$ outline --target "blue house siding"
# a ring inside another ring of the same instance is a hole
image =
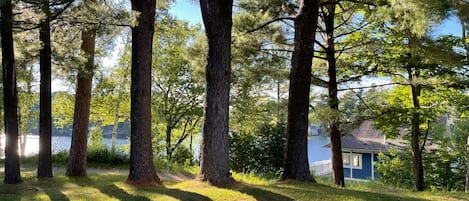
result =
[[[374,174],[374,178],[376,181],[379,177],[379,176],[376,170],[376,165],[373,165],[374,171],[373,170]],[[377,156],[379,155],[377,154],[373,154],[373,160],[375,164],[379,161]]]
[[[361,153],[362,155],[362,169],[352,169],[352,172],[353,178],[360,179],[370,179],[371,177],[371,154],[367,153]]]
[[[351,154],[349,153],[356,154],[361,154],[361,169],[356,167],[344,167],[344,177],[351,179],[353,179],[368,180],[373,179],[372,174],[374,175],[374,179],[378,179],[378,175],[376,172],[376,168],[377,167],[373,166],[373,172],[372,169],[372,161],[378,161],[377,154],[366,153],[352,152],[344,152],[344,154]]]
[[[344,177],[349,178],[351,177],[350,174],[351,176],[350,172],[351,174],[350,169],[351,168],[344,167],[343,169],[344,173]]]

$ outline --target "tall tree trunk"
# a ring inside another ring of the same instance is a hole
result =
[[[0,158],[3,158],[4,154],[4,150],[3,145],[4,144],[3,141],[4,138],[2,133],[0,131]]]
[[[276,114],[277,118],[277,125],[280,125],[282,122],[280,115],[281,117],[281,110],[280,99],[281,101],[280,92],[280,79],[279,77],[276,81],[277,93],[277,116]]]
[[[172,157],[171,141],[171,137],[172,129],[170,125],[169,121],[167,121],[168,125],[166,127],[166,150],[167,158],[170,162]]]
[[[4,183],[9,184],[15,184],[23,182],[20,175],[20,164],[18,152],[18,123],[17,110],[18,102],[16,82],[16,75],[14,61],[13,34],[12,27],[13,16],[12,7],[12,0],[5,0],[0,2],[1,12],[0,22],[2,58],[3,91],[4,101],[3,99],[4,109],[4,121],[6,137],[5,148],[5,172]]]
[[[230,184],[234,181],[231,175],[229,165],[229,145],[228,140],[229,118],[229,97],[231,69],[231,41],[232,19],[232,0],[200,0],[201,10],[206,34],[208,41],[208,54],[206,70],[206,103],[201,156],[201,170],[199,175],[199,179],[218,186],[225,186]]]
[[[43,0],[41,7],[43,12],[46,16],[46,18],[40,25],[40,40],[42,45],[40,51],[40,74],[41,78],[40,83],[40,108],[39,137],[39,152],[38,161],[37,178],[53,177],[52,168],[51,135],[52,130],[51,125],[52,125],[51,116],[51,48],[50,31],[49,18],[50,14],[49,7],[49,0]]]
[[[79,176],[87,176],[86,165],[87,135],[88,133],[90,109],[91,93],[95,51],[95,38],[96,32],[95,28],[88,28],[82,31],[82,40],[81,49],[86,57],[86,61],[84,69],[78,72],[77,86],[75,100],[74,118],[73,120],[72,137],[69,160],[67,165],[66,174],[68,176],[74,177]],[[96,0],[86,0],[85,4],[94,4]]]
[[[328,63],[328,75],[329,79],[328,86],[328,94],[329,98],[328,103],[331,110],[338,113],[339,105],[338,93],[337,74],[336,58],[335,54],[336,50],[335,51],[334,22],[336,4],[332,3],[326,6],[327,13],[325,13],[325,23],[327,38],[327,44],[326,55]],[[345,186],[344,177],[343,164],[341,144],[341,134],[339,128],[339,121],[338,117],[334,117],[330,123],[330,135],[332,155],[332,165],[334,184],[343,187]]]
[[[469,60],[469,46],[466,40],[467,36],[467,26],[465,22],[460,15],[459,18],[461,25],[463,44],[464,48],[466,52],[465,57],[467,63],[468,62]],[[465,192],[468,193],[469,193],[469,137],[468,135],[467,144],[467,156],[466,167],[467,165],[466,175]],[[467,64],[466,62],[466,66]]]
[[[194,156],[193,147],[193,136],[192,131],[190,135],[189,150],[192,156]]]
[[[421,88],[418,83],[414,83],[418,78],[418,72],[412,72],[409,67],[408,73],[410,78],[409,80],[411,88],[413,105],[414,112],[412,116],[411,123],[411,143],[413,158],[414,187],[414,191],[424,191],[424,175],[423,168],[422,151],[420,148],[420,138],[421,134],[420,127],[420,117],[419,113],[420,105],[419,99]]]
[[[467,193],[469,193],[469,137],[468,135],[466,148],[467,150],[467,157],[466,162],[467,166],[466,171],[466,176],[465,191]]]
[[[318,14],[319,0],[302,0],[299,12],[295,19],[294,25],[295,29],[294,44],[294,50],[292,56],[290,78],[288,112],[287,129],[287,138],[285,154],[284,171],[281,179],[291,179],[303,181],[315,181],[310,173],[309,168],[307,149],[308,120],[309,106],[309,100],[311,80],[311,69],[313,54],[313,47],[318,18]]]
[[[132,49],[131,78],[131,140],[130,163],[130,172],[126,182],[133,184],[152,184],[161,183],[156,173],[153,162],[152,142],[151,133],[151,79],[152,45],[154,29],[155,3],[156,5],[156,0],[132,0],[132,10],[140,13],[138,20],[138,25],[132,28]]]

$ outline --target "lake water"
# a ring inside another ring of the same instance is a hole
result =
[[[71,141],[71,137],[67,136],[53,136],[52,139],[52,153],[56,153],[60,151],[68,150],[70,149]],[[25,155],[28,156],[34,155],[38,154],[39,150],[39,136],[37,135],[28,135],[26,138],[26,144]],[[116,147],[118,147],[122,145],[129,144],[129,140],[125,139],[116,139]],[[5,137],[4,135],[0,135],[1,145],[0,149],[2,150],[0,156],[3,156],[3,152],[5,143]],[[110,150],[111,146],[111,138],[104,138],[104,142],[108,147]]]
[[[330,140],[328,136],[325,136],[320,135],[316,136],[310,136],[308,139],[308,154],[309,162],[310,164],[314,162],[326,160],[330,160],[331,156],[331,152],[329,148],[325,147],[325,145],[329,144]]]
[[[325,160],[329,160],[331,154],[329,148],[323,147],[329,143],[329,138],[326,136],[310,136],[308,140],[308,152],[309,162],[311,163]],[[71,143],[71,137],[67,136],[52,136],[52,152],[55,153],[65,150],[69,150]],[[29,156],[37,154],[39,149],[39,136],[35,135],[27,135],[25,155]],[[122,145],[129,144],[129,140],[125,139],[116,139],[116,146],[119,147]],[[4,155],[3,151],[5,142],[4,141],[4,135],[0,135],[0,139],[1,145],[0,150],[0,156]],[[104,142],[110,149],[111,145],[111,138],[104,138]],[[195,154],[198,155],[198,153]]]

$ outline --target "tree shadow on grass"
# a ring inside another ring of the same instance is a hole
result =
[[[158,193],[166,195],[183,201],[213,201],[208,197],[195,193],[186,191],[182,191],[178,189],[164,188],[164,187],[157,190],[155,191]]]
[[[362,191],[356,190],[336,188],[320,184],[303,184],[299,185],[273,185],[268,187],[276,190],[275,191],[283,192],[292,195],[311,195],[311,196],[308,200],[332,200],[339,199],[341,200],[354,198],[360,200],[374,201],[393,200],[419,201],[427,201],[427,199],[418,198],[395,194],[396,195],[391,194]],[[295,198],[295,201],[299,199],[304,200],[305,196],[301,198]]]
[[[53,178],[48,178],[46,179],[40,179],[38,185],[42,186],[46,186],[42,188],[42,189],[46,195],[51,199],[49,200],[54,200],[69,201],[70,199],[61,191],[59,190],[62,188],[57,188],[57,186],[63,186],[63,184],[64,183],[53,180]]]
[[[253,185],[243,184],[239,183],[233,190],[236,190],[242,193],[247,194],[253,197],[258,201],[295,201],[292,198],[276,193],[256,187]]]
[[[196,193],[178,190],[179,189],[173,189],[162,187],[134,187],[141,191],[163,195],[169,196],[179,200],[186,201],[212,201],[211,199],[205,196]],[[133,195],[128,193],[114,184],[104,186],[96,186],[101,192],[117,199],[122,200],[138,200],[149,201],[150,199],[146,197]]]
[[[96,186],[97,189],[101,192],[108,195],[109,196],[115,198],[119,200],[131,201],[132,200],[146,201],[150,201],[150,199],[146,197],[142,196],[134,195],[128,193],[120,188],[119,188],[113,184],[105,186]]]
[[[110,183],[102,185],[90,185],[94,188],[98,189],[102,193],[119,200],[140,200],[147,201],[152,199],[142,196],[130,194],[113,183],[119,181],[113,179],[112,180],[113,176],[105,175],[100,175],[100,178],[90,178],[92,177],[85,178],[81,178],[79,182],[73,182],[83,186],[95,183],[99,183],[101,179],[109,181]],[[184,191],[177,189],[167,188],[163,186],[155,187],[157,186],[134,186],[131,188],[135,188],[137,193],[147,194],[145,193],[165,195],[179,200],[186,201],[212,201],[211,199],[203,195],[198,194],[192,192]]]
[[[0,185],[0,200],[17,201],[21,200],[21,198],[22,197],[18,196],[18,186],[16,185],[22,185],[20,184],[4,184],[3,185],[3,181],[0,181],[1,182],[2,182]]]

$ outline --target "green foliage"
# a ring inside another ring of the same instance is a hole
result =
[[[426,155],[427,160],[425,165],[428,169],[426,173],[427,179],[429,186],[432,190],[448,190],[446,191],[464,190],[465,180],[465,176],[467,169],[466,163],[468,159],[468,155],[466,150],[468,133],[469,133],[468,119],[464,118],[459,118],[450,127],[448,132],[434,137],[433,141],[440,149],[431,149]]]
[[[107,145],[95,146],[97,145],[88,147],[87,152],[87,162],[93,164],[108,165],[112,166],[117,165],[129,164],[129,156],[121,152],[112,152],[105,146]]]
[[[170,160],[176,163],[184,162],[185,160],[192,161],[192,159],[182,155],[184,149],[183,146],[189,136],[197,135],[200,129],[203,115],[203,98],[204,88],[202,84],[196,80],[190,61],[185,55],[185,51],[199,30],[199,27],[191,26],[186,22],[167,16],[158,19],[155,25],[155,31],[153,47],[152,75],[152,129],[155,134],[154,144],[158,154],[162,155],[161,151],[166,150],[165,156]],[[172,159],[174,154],[182,154],[176,157],[182,157],[182,159]]]
[[[464,191],[466,168],[466,161],[464,157],[460,153],[456,152],[450,152],[440,149],[430,151],[426,156],[425,167],[428,167],[425,176],[426,181],[428,185],[431,190],[459,191]]]
[[[69,157],[69,152],[65,150],[63,151],[62,151],[52,154],[52,160],[54,163],[63,164],[67,164]]]
[[[265,124],[256,129],[255,133],[231,133],[230,138],[230,166],[234,171],[239,172],[247,173],[251,172],[257,174],[269,174],[280,175],[283,167],[283,159],[284,155],[286,130],[284,124],[275,125]]]
[[[99,126],[95,126],[91,128],[89,139],[89,147],[106,147],[106,145],[104,143],[103,133],[103,129]]]
[[[411,165],[412,158],[411,153],[407,152],[403,153],[400,153],[395,150],[390,150],[390,154],[379,153],[378,156],[379,161],[376,165],[376,170],[379,175],[379,179],[381,183],[389,184],[400,187],[408,188],[408,189],[412,188],[413,182],[412,163]]]
[[[442,146],[442,148],[437,149],[433,149],[423,154],[424,159],[425,177],[425,182],[428,188],[434,191],[442,190],[447,191],[459,191],[464,190],[464,186],[466,170],[466,159],[463,152],[459,151],[448,151],[448,147]],[[413,184],[412,161],[412,156],[410,151],[398,152],[395,150],[391,150],[389,154],[385,154],[381,153],[378,155],[379,161],[376,165],[380,182],[399,187],[411,189]]]
[[[88,147],[87,152],[87,161],[90,166],[110,166],[114,167],[117,165],[125,165],[129,164],[129,159],[128,155],[123,152],[116,152],[112,153],[105,145],[103,146],[94,146]],[[66,165],[68,161],[69,155],[68,151],[61,151],[52,155],[52,159],[55,164]]]
[[[184,166],[187,165],[194,165],[194,156],[192,152],[187,147],[183,146],[178,146],[173,154],[172,159],[173,162]]]
[[[63,128],[68,125],[72,125],[73,119],[74,106],[75,102],[75,98],[72,94],[65,92],[57,92],[53,94],[52,101],[52,110],[53,122],[54,126],[58,127],[59,128]]]

